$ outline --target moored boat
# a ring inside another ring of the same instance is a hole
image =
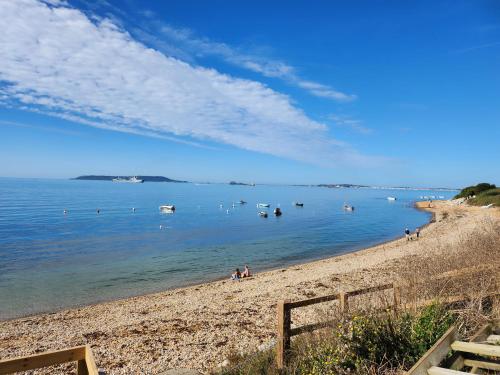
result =
[[[266,208],[270,207],[270,204],[266,203],[258,203],[257,206],[260,207],[266,207]]]
[[[395,201],[398,199],[395,197],[390,196],[386,198],[388,199],[386,200],[391,201]]]
[[[175,205],[161,205],[160,207],[159,205],[159,210],[162,212],[172,213],[176,210]]]
[[[300,202],[293,202],[294,205],[298,207],[303,207],[304,205],[304,203]]]
[[[354,206],[352,206],[346,203],[344,203],[343,209],[346,211],[354,211]]]
[[[259,212],[259,216],[266,218],[268,217],[268,213],[264,211],[260,211],[262,212]]]

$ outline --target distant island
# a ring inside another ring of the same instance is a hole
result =
[[[234,181],[230,181],[229,184],[230,185],[235,185],[250,186],[255,186],[255,184],[253,183],[251,184],[239,182]]]
[[[116,178],[129,179],[133,177],[137,177],[137,178],[146,182],[163,182],[182,183],[186,183],[189,181],[183,181],[171,179],[163,176],[118,176],[96,175],[86,175],[82,176],[78,176],[72,180],[84,180],[107,181],[111,181]]]

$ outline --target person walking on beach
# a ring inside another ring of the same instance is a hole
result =
[[[410,231],[407,227],[404,232],[405,232],[405,235],[408,242],[410,239]]]
[[[418,240],[420,233],[420,228],[417,227],[415,231],[416,237]]]

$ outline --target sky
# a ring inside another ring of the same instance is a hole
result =
[[[242,182],[300,184],[337,183],[426,187],[459,187],[480,182],[500,183],[500,3],[496,1],[314,1],[210,1],[6,0],[0,1],[0,126],[0,177],[67,178],[85,174],[126,175],[158,175],[197,182]]]

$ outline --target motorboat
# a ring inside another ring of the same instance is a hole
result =
[[[390,196],[386,198],[388,199],[386,200],[391,201],[395,201],[398,199],[395,197]]]
[[[266,218],[268,217],[268,213],[264,211],[260,211],[262,212],[259,212],[259,216]]]
[[[345,203],[343,207],[344,210],[347,211],[354,211],[354,206],[349,205]]]
[[[257,206],[259,207],[263,207],[267,208],[270,207],[270,204],[266,203],[258,203]]]
[[[303,207],[304,205],[304,203],[300,202],[293,202],[294,205],[298,207]]]
[[[113,177],[112,182],[131,183],[142,183],[145,181],[136,177],[138,176],[133,176],[135,177],[127,178],[120,177],[114,178]]]
[[[247,202],[243,200],[241,200],[237,202],[239,203],[237,204],[243,205],[241,204],[246,204]]]
[[[278,207],[274,209],[274,215],[277,216],[281,216],[282,214],[282,212],[280,208]]]
[[[172,213],[176,210],[175,205],[162,205],[158,207],[161,212]]]

